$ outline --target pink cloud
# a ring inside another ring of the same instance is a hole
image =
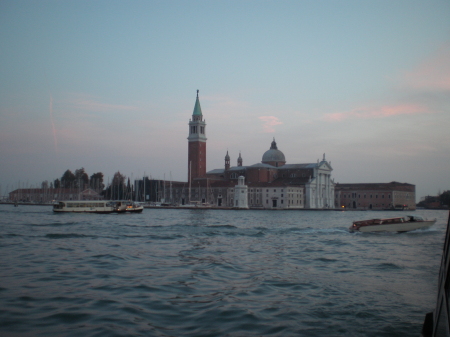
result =
[[[261,117],[257,117],[264,123],[263,126],[264,132],[271,133],[275,132],[275,130],[273,127],[277,125],[283,124],[277,117],[273,116],[259,116]]]
[[[324,120],[332,122],[336,122],[341,121],[347,119],[364,119],[383,118],[395,116],[408,114],[429,113],[430,111],[426,108],[422,106],[413,104],[400,104],[398,105],[384,106],[377,108],[369,107],[365,107],[354,109],[350,111],[334,113],[326,114],[323,118]]]

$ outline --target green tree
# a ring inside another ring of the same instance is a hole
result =
[[[118,171],[114,175],[113,179],[111,183],[104,192],[104,194],[107,199],[114,200],[120,200],[125,198],[125,179],[127,178]]]
[[[86,173],[84,168],[80,168],[82,169],[77,169],[75,172],[75,187],[83,188],[84,189],[89,183],[89,178],[87,174]]]
[[[105,186],[103,182],[104,177],[103,173],[99,172],[98,172],[91,175],[90,180],[90,187],[95,190],[98,191],[99,191],[103,190]]]
[[[59,179],[55,179],[53,184],[55,189],[56,189],[61,187],[61,183]]]
[[[73,188],[78,186],[75,186],[76,177],[69,169],[65,171],[65,172],[61,178],[61,187],[66,188]]]

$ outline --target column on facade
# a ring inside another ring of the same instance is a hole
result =
[[[320,173],[318,175],[319,180],[318,178],[318,199],[317,208],[322,208],[323,206],[323,185],[323,175],[324,174]]]

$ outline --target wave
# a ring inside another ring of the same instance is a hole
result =
[[[104,259],[102,258],[117,260],[124,260],[124,258],[114,255],[110,254],[109,254],[101,254],[92,256],[93,258]]]
[[[63,234],[59,233],[49,233],[51,234],[46,234],[45,237],[52,239],[57,239],[76,238],[80,238],[93,237],[91,236],[82,234],[72,233],[67,233]]]
[[[214,228],[234,228],[232,229],[239,228],[233,225],[208,225],[205,227]]]
[[[392,263],[381,263],[377,265],[376,264],[375,268],[381,270],[400,270],[404,268],[396,264]]]
[[[79,224],[78,222],[51,222],[49,223],[32,223],[26,224],[26,226],[39,227],[56,227],[69,226]]]
[[[57,321],[57,323],[65,323],[63,324],[70,323],[76,323],[88,320],[90,319],[92,315],[87,313],[74,313],[62,312],[64,313],[59,313],[47,316],[42,319],[45,320]]]

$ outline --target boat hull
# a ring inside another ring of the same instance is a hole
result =
[[[126,212],[131,213],[141,213],[143,211],[144,207],[142,206],[136,206],[138,207],[133,207],[127,208]]]
[[[105,214],[114,213],[115,211],[112,207],[111,209],[103,210],[98,209],[72,210],[53,210],[54,213],[86,213]]]

